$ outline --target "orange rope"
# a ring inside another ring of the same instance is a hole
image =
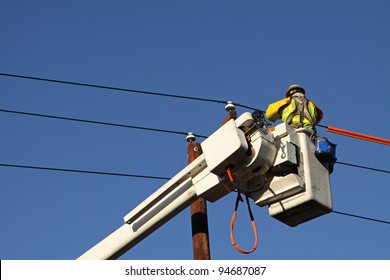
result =
[[[377,143],[390,146],[390,140],[388,139],[377,137],[365,134],[354,132],[347,130],[342,129],[330,126],[327,126],[327,131],[333,133],[355,138],[363,140]]]
[[[256,223],[252,212],[250,207],[249,200],[248,196],[246,196],[246,200],[253,230],[254,236],[254,244],[251,250],[244,250],[239,247],[236,242],[234,237],[233,230],[237,214],[237,211],[239,204],[240,201],[243,202],[243,200],[240,193],[238,189],[237,190],[238,192],[235,207],[235,209],[232,216],[230,226],[230,239],[233,246],[238,252],[245,254],[249,254],[255,251],[258,245],[258,235]],[[229,179],[233,184],[235,182],[234,181],[230,168],[227,168],[227,172]]]
[[[231,219],[230,228],[230,239],[233,246],[238,252],[245,254],[249,254],[255,251],[258,245],[258,235],[256,223],[250,210],[250,208],[247,209],[249,209],[251,218],[251,222],[253,230],[254,236],[254,244],[251,250],[244,250],[239,247],[236,242],[234,237],[233,230],[236,218],[237,212],[237,206],[234,212]],[[249,198],[247,197],[246,197],[247,199]],[[238,207],[238,202],[237,205]],[[248,206],[249,207],[249,203]]]

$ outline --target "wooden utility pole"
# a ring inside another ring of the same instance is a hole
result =
[[[207,207],[205,198],[198,198],[191,206],[191,218],[192,232],[193,254],[193,260],[210,260],[209,232],[208,230]],[[187,140],[189,143],[187,147],[188,163],[190,163],[203,153],[199,142],[195,142],[195,138],[191,132],[187,138]]]
[[[207,207],[206,200],[203,198],[198,198],[191,206],[191,218],[192,232],[193,254],[193,260],[210,260],[209,232],[208,228]],[[190,132],[187,137],[187,140],[189,143],[187,147],[188,163],[193,162],[196,158],[202,154],[202,149],[200,143],[196,142],[195,136]],[[234,104],[229,101],[225,108],[228,113],[221,126],[223,125],[231,119],[236,119],[237,115]]]

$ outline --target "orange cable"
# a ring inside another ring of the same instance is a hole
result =
[[[351,131],[334,127],[330,126],[327,126],[327,131],[333,133],[343,135],[349,137],[355,138],[367,141],[374,142],[379,144],[388,145],[390,146],[390,140],[388,139],[377,137],[361,133]]]

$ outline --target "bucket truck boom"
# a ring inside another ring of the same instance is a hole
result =
[[[228,167],[238,183],[241,192],[246,193],[260,206],[268,205],[270,215],[292,227],[331,211],[332,207],[328,171],[317,159],[314,154],[314,145],[307,134],[303,131],[296,130],[283,123],[277,126],[271,132],[265,122],[263,115],[259,112],[253,114],[246,112],[235,120],[231,119],[201,143],[203,153],[134,209],[125,216],[123,225],[89,250],[79,257],[79,259],[116,259],[126,252],[180,212],[193,203],[198,197],[202,197],[212,203],[236,189],[229,180],[226,171]]]

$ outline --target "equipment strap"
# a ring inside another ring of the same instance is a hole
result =
[[[295,108],[294,109],[289,115],[286,120],[286,123],[290,125],[292,122],[292,120],[295,115],[297,111],[297,104],[295,104]]]
[[[239,247],[236,242],[234,237],[233,230],[237,214],[238,207],[240,202],[243,202],[243,200],[239,189],[237,187],[237,196],[235,204],[235,209],[232,216],[230,226],[230,239],[233,246],[237,251],[243,254],[249,254],[255,251],[257,247],[258,243],[258,234],[255,220],[252,211],[250,207],[249,199],[248,195],[245,195],[249,214],[251,221],[252,226],[254,235],[254,244],[251,250],[244,250]],[[231,173],[231,172],[230,168],[227,168],[227,173],[230,181],[234,184],[234,179]]]
[[[316,124],[315,124],[313,119],[310,114],[308,106],[308,102],[310,101],[306,100],[305,101],[303,105],[303,112],[304,116],[310,123],[313,128],[314,128]]]
[[[305,117],[309,121],[310,125],[314,128],[315,124],[313,119],[310,114],[308,106],[308,100],[305,98],[293,97],[294,103],[295,101],[295,106],[294,110],[290,113],[286,120],[287,123],[291,125],[293,119],[295,115],[299,114],[299,121],[301,126],[305,125],[303,121]]]

